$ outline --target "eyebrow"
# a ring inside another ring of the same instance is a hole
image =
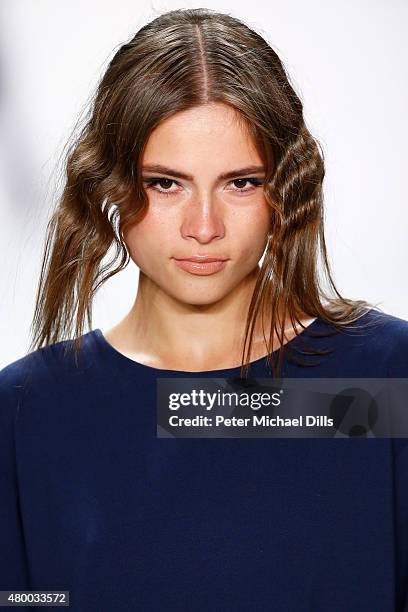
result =
[[[185,173],[179,171],[159,164],[150,164],[152,165],[143,166],[142,170],[150,172],[156,172],[191,181],[195,178],[194,177]],[[255,173],[265,172],[265,168],[262,166],[251,165],[253,166],[249,166],[224,173],[218,176],[218,180],[223,180]]]

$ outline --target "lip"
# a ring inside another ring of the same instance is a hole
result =
[[[227,261],[226,259],[204,258],[195,258],[183,259],[174,259],[177,266],[183,270],[196,275],[210,275],[215,273],[221,270],[225,267]]]
[[[226,257],[219,255],[221,256],[212,256],[204,254],[196,254],[198,255],[193,255],[190,257],[186,257],[174,258],[178,261],[191,261],[201,263],[224,261],[228,260],[227,259]]]

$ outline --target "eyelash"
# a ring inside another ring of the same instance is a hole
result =
[[[169,181],[178,185],[180,184],[172,179],[160,177],[153,178],[147,179],[143,182],[148,186],[146,187],[152,189],[158,193],[165,196],[169,196],[176,195],[178,192],[171,192],[167,190],[162,191],[156,188],[156,184],[162,181]],[[253,188],[247,189],[242,189],[232,190],[238,193],[248,193],[253,191],[264,182],[260,179],[254,178],[249,178],[243,177],[241,178],[233,179],[229,184],[238,181],[243,181],[251,183],[253,186]]]

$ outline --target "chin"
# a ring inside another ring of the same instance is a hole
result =
[[[213,290],[203,287],[201,291],[194,287],[176,292],[174,290],[174,286],[171,295],[180,302],[185,304],[198,306],[203,305],[201,306],[211,305],[223,299],[228,293],[224,287],[213,288]]]

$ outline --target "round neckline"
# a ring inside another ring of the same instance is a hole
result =
[[[100,346],[109,354],[119,360],[135,368],[142,369],[159,374],[164,374],[168,373],[176,375],[179,374],[186,374],[192,377],[196,375],[211,374],[215,376],[217,374],[235,372],[240,370],[241,366],[220,369],[199,371],[190,371],[156,368],[142,363],[128,357],[111,345],[106,338],[100,328],[96,328],[89,333],[94,336]],[[284,345],[287,347],[291,345],[307,332],[321,323],[317,316],[313,321]],[[273,357],[277,354],[280,349],[279,348],[271,353],[263,356],[256,360],[248,363],[250,367],[255,367],[265,361],[269,355]]]

